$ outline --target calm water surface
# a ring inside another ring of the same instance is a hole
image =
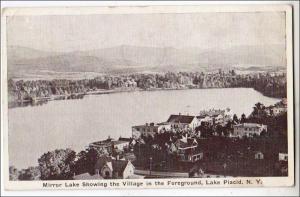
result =
[[[170,114],[177,114],[180,112],[183,114],[198,114],[200,110],[215,108],[216,109],[224,109],[228,107],[239,116],[243,113],[249,116],[255,103],[260,102],[266,105],[270,105],[279,101],[279,99],[265,97],[260,93],[252,89],[244,88],[230,88],[226,89],[201,89],[158,91],[150,91],[119,93],[87,96],[83,99],[79,100],[70,100],[52,101],[44,105],[38,106],[32,106],[9,109],[9,155],[10,165],[14,165],[18,168],[23,168],[34,165],[38,165],[37,160],[43,153],[59,148],[71,148],[76,151],[84,150],[82,149],[91,142],[100,140],[108,137],[108,135],[114,138],[131,136],[131,126],[141,124],[148,122],[159,122],[166,121]]]

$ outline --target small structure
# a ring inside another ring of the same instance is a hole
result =
[[[288,159],[288,154],[286,153],[279,153],[279,159],[278,157],[279,161],[286,161],[287,163]]]
[[[242,137],[244,136],[251,137],[255,135],[259,136],[263,131],[267,132],[267,125],[260,124],[254,123],[241,123],[243,124],[238,124],[233,126],[233,130],[234,129],[232,136],[231,134],[231,137]]]
[[[103,178],[108,179],[126,179],[132,177],[134,174],[134,169],[135,169],[132,163],[128,160],[122,160],[112,159],[111,157],[103,156],[99,158],[95,165],[95,174],[98,174],[102,176]]]
[[[258,151],[257,151],[255,152],[254,153],[254,159],[259,160],[265,159],[264,158],[264,154],[262,152]]]

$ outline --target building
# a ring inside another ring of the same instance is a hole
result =
[[[135,169],[132,163],[128,160],[124,160],[112,159],[111,157],[103,156],[97,160],[97,161],[94,168],[95,170],[95,174],[97,174],[106,179],[127,179],[133,177],[134,177],[134,169]]]
[[[119,140],[115,141],[112,141],[112,145],[114,149],[123,152],[121,151],[125,151],[123,150],[130,147],[129,146],[130,142],[126,141]]]
[[[178,154],[180,157],[180,161],[187,162],[195,162],[203,158],[203,152],[199,151],[198,147],[198,143],[196,139],[192,138],[184,137],[182,139],[178,139],[175,144]]]
[[[283,106],[278,106],[274,105],[276,106],[270,106],[265,108],[265,111],[267,115],[273,116],[277,116],[279,115],[287,112],[287,108]]]
[[[167,123],[171,125],[172,128],[191,129],[194,130],[196,127],[200,125],[200,123],[197,118],[196,116],[183,115],[179,114],[180,115],[170,115],[170,116],[167,121]]]
[[[286,153],[279,153],[279,161],[288,161],[288,154]]]
[[[277,116],[287,112],[287,99],[283,98],[285,99],[283,99],[279,102],[272,106],[270,106],[265,108],[265,113],[266,111],[267,115],[270,115]]]
[[[171,129],[171,125],[167,123],[163,122],[164,123],[160,123],[156,124],[152,123],[149,124],[147,123],[144,125],[133,126],[132,129],[132,135],[133,139],[139,139],[142,135],[145,136],[152,136],[152,137],[157,133],[159,133],[167,131]]]
[[[267,125],[260,124],[254,123],[241,123],[243,124],[238,124],[233,126],[233,134],[231,134],[231,137],[244,137],[242,136],[253,137],[255,135],[260,136],[263,131],[267,132]]]
[[[111,154],[113,149],[112,145],[112,141],[113,141],[115,140],[109,137],[105,140],[99,141],[91,143],[89,145],[90,148],[93,148],[106,153]]]
[[[197,117],[197,118],[200,123],[200,126],[202,123],[211,124],[209,125],[216,124],[224,124],[230,120],[232,119],[232,113],[230,109],[228,107],[226,110],[222,110],[218,109],[219,110],[214,109],[206,110],[201,111]]]
[[[212,125],[213,123],[213,118],[208,115],[204,115],[206,114],[197,116],[197,118],[199,122],[200,125],[205,124]]]
[[[119,140],[115,140],[112,138],[109,137],[105,140],[104,140],[96,142],[90,143],[89,146],[90,148],[94,148],[98,150],[102,151],[106,153],[111,154],[114,152],[112,151],[123,152],[125,148],[129,148],[130,141],[128,140],[120,140],[121,138]]]
[[[254,154],[254,159],[259,160],[265,159],[264,158],[264,154],[263,153],[259,151],[255,151]]]

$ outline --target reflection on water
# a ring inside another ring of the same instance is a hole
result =
[[[62,100],[79,99],[83,99],[84,95],[82,94],[77,94],[79,95],[71,94],[73,95],[63,96],[65,95],[60,96],[56,96],[56,97],[50,100],[51,99],[45,99],[33,100],[33,99],[26,101],[19,101],[9,102],[8,104],[8,108],[22,107],[33,106],[37,106],[42,105],[48,103],[48,101],[55,100]]]
[[[46,100],[42,100],[44,101],[39,101],[31,102],[33,101],[25,102],[9,102],[8,105],[9,108],[22,107],[34,106],[38,106],[48,103],[48,101]]]
[[[224,109],[228,107],[239,116],[243,113],[249,116],[255,103],[260,102],[266,105],[274,104],[280,100],[278,99],[266,97],[260,93],[252,89],[246,88],[229,88],[225,89],[200,89],[180,90],[158,91],[144,91],[97,95],[88,95],[81,99],[60,100],[50,101],[46,104],[42,104],[38,106],[11,108],[9,110],[9,162],[19,168],[37,164],[37,159],[45,152],[59,148],[65,148],[70,147],[76,151],[80,151],[91,142],[97,141],[105,138],[109,135],[114,138],[131,136],[131,126],[136,125],[143,124],[147,122],[159,122],[166,121],[170,114],[199,114],[200,110],[207,110],[212,108],[219,109]]]

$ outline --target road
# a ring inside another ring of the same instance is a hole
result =
[[[189,177],[188,173],[176,172],[172,172],[156,171],[151,171],[151,176],[155,176],[168,177],[176,177],[187,178]],[[150,175],[150,171],[148,170],[139,170],[135,169],[134,172],[135,174],[142,175]]]

